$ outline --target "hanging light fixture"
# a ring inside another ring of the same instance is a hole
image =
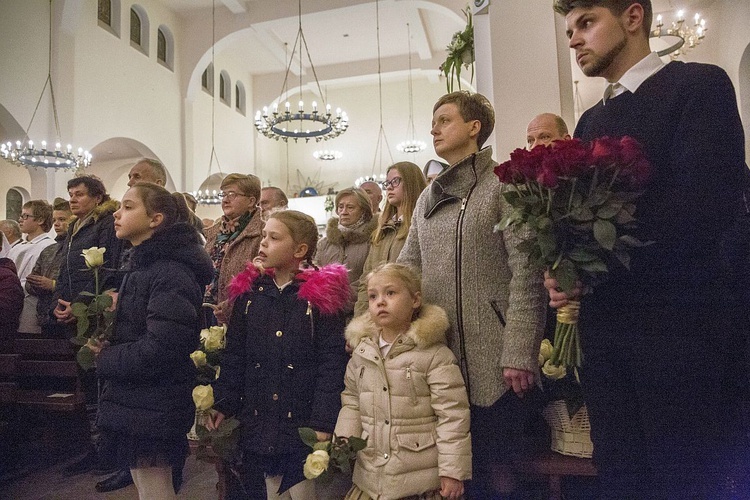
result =
[[[221,167],[215,149],[215,87],[212,93],[212,115],[211,154],[209,162],[208,175],[198,190],[192,193],[200,205],[216,205],[221,204],[221,199],[219,196],[221,182],[226,175],[221,172]],[[211,63],[211,68],[215,73],[215,0],[212,0],[212,40]],[[211,174],[214,158],[216,158],[217,167],[220,171],[216,174]]]
[[[316,159],[326,161],[331,161],[340,159],[343,156],[341,152],[336,150],[318,150],[313,153],[313,157]]]
[[[277,140],[281,139],[286,142],[290,139],[297,141],[303,138],[307,143],[312,139],[318,142],[335,138],[344,133],[348,128],[348,115],[338,107],[333,115],[331,105],[325,102],[302,28],[301,0],[298,0],[298,31],[287,68],[279,99],[272,106],[272,112],[266,107],[256,112],[255,119],[255,128],[266,137]],[[313,101],[311,110],[305,110],[302,98],[302,49],[303,45],[319,94],[323,100],[323,106],[319,112],[317,101]],[[279,110],[279,104],[286,91],[291,65],[299,45],[299,102],[294,112],[291,103],[287,100],[284,105],[285,110]]]
[[[52,0],[50,0],[48,57],[48,75],[26,131],[24,139],[19,141],[0,144],[0,155],[12,163],[20,166],[61,169],[76,169],[88,167],[93,156],[81,148],[76,149],[70,144],[63,148],[61,142],[61,136],[51,73],[52,43]],[[49,86],[57,140],[53,147],[43,140],[37,146],[29,137],[29,133],[45,91]]]
[[[379,118],[380,122],[378,135],[373,162],[371,175],[366,179],[376,181],[375,167],[378,163],[380,172],[382,172],[382,165],[384,149],[387,153],[391,164],[394,163],[390,148],[383,125],[382,87],[381,54],[380,39],[379,16],[379,0],[375,0],[376,10],[376,32],[378,63],[378,79],[379,101]],[[381,173],[380,175],[385,181],[385,176]]]
[[[676,60],[680,55],[685,55],[692,49],[698,46],[705,37],[707,31],[706,24],[706,20],[697,13],[694,16],[694,22],[692,26],[685,22],[684,11],[680,9],[677,14],[677,19],[671,22],[670,28],[664,28],[663,16],[659,14],[656,19],[656,24],[650,35],[651,38],[671,38],[675,39],[675,43],[665,49],[656,52],[660,57],[669,55],[672,60]]]
[[[410,153],[415,154],[422,151],[426,148],[426,143],[416,139],[416,132],[414,124],[413,111],[413,93],[412,74],[410,38],[410,26],[407,22],[408,46],[408,57],[409,63],[408,86],[409,108],[409,122],[407,131],[408,139],[402,142],[397,145],[397,150],[403,153]]]

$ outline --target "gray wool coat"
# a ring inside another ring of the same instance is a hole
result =
[[[468,388],[471,404],[489,407],[508,390],[503,379],[503,368],[507,367],[538,372],[538,352],[544,329],[546,298],[542,274],[526,268],[527,256],[517,250],[517,246],[527,235],[514,230],[494,232],[493,227],[510,207],[501,195],[501,185],[493,171],[495,165],[491,148],[486,148],[463,159],[440,174],[420,196],[417,202],[410,231],[397,262],[410,265],[421,272],[423,283],[423,300],[444,307],[449,319],[448,343],[459,361]]]

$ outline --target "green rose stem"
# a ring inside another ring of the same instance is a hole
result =
[[[551,363],[556,366],[567,366],[580,367],[581,362],[580,343],[577,323],[580,309],[580,301],[571,301],[564,306],[558,309],[556,326],[551,359]]]

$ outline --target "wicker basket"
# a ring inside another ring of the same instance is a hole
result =
[[[563,400],[550,402],[543,410],[543,414],[551,429],[551,450],[566,455],[591,459],[593,450],[593,444],[590,437],[590,425],[586,406],[581,407],[571,418],[568,413],[567,406]]]

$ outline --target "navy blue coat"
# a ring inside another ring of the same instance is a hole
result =
[[[195,368],[189,356],[199,343],[200,317],[203,292],[213,273],[212,263],[202,246],[197,231],[190,225],[182,223],[155,234],[133,249],[129,271],[125,274],[119,295],[112,345],[103,349],[97,360],[97,373],[104,381],[96,424],[103,430],[145,437],[170,439],[184,437],[193,423],[195,411],[191,394],[195,383]]]
[[[345,298],[335,314],[323,314],[318,307],[299,296],[306,282],[296,279],[280,291],[270,276],[264,274],[250,283],[250,290],[237,298],[227,332],[227,346],[223,354],[220,376],[214,383],[215,408],[226,415],[238,415],[242,425],[242,447],[246,453],[275,456],[283,455],[304,455],[310,451],[302,442],[298,433],[299,427],[311,427],[316,430],[332,433],[340,410],[345,368],[348,360],[343,333],[345,325],[344,312]],[[302,479],[302,462],[293,464],[284,476],[283,490]],[[341,265],[340,280],[345,296],[349,294],[346,269]],[[321,273],[310,270],[305,273]]]

